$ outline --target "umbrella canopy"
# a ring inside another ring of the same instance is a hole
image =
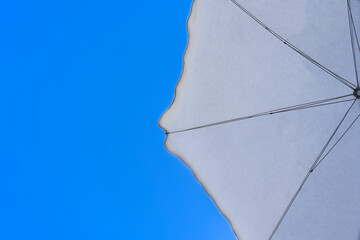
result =
[[[328,240],[349,239],[359,240],[360,228],[360,147],[360,103],[359,99],[360,43],[360,3],[356,0],[298,0],[294,1],[276,0],[195,0],[188,21],[189,42],[184,58],[183,74],[176,88],[176,93],[172,106],[162,115],[159,124],[167,133],[165,147],[187,164],[229,222],[238,238],[244,240],[259,240],[276,239],[285,240],[324,239]]]

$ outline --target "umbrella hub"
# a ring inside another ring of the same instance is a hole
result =
[[[356,98],[360,98],[360,88],[359,87],[354,90],[354,95]]]

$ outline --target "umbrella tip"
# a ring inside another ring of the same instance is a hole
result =
[[[360,98],[360,87],[357,87],[354,91],[354,95],[356,98]]]

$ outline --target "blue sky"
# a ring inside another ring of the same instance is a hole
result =
[[[175,85],[181,73],[183,54],[187,40],[185,23],[190,9],[191,1],[109,1],[74,0],[50,1],[26,1],[14,0],[0,2],[0,142],[0,239],[190,239],[235,239],[229,225],[188,169],[176,158],[166,152],[163,146],[164,134],[157,126],[158,118],[171,102]]]

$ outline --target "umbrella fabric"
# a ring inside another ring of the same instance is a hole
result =
[[[358,1],[301,0],[293,1],[276,0],[272,1],[222,0],[195,0],[188,22],[189,42],[184,58],[184,69],[176,90],[175,99],[158,123],[167,133],[166,148],[187,164],[229,222],[238,238],[243,240],[292,239],[322,239],[331,240],[359,238],[360,193],[359,160],[360,104],[354,94],[359,84],[359,39],[360,5]]]

